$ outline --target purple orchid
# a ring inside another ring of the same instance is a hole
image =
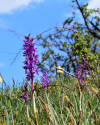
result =
[[[45,72],[43,76],[42,75],[43,81],[42,80],[43,88],[45,88],[47,84],[47,87],[49,85],[49,81],[47,77],[47,72]]]
[[[25,70],[25,74],[27,74],[26,78],[29,82],[31,78],[32,90],[33,93],[34,88],[34,84],[33,86],[34,82],[33,84],[34,73],[38,74],[39,70],[40,69],[37,69],[35,65],[37,65],[35,64],[40,61],[37,59],[38,57],[39,56],[35,54],[37,51],[37,47],[36,49],[34,44],[36,43],[33,38],[29,38],[30,35],[29,33],[29,36],[25,36],[25,39],[27,40],[23,40],[25,44],[24,46],[23,44],[23,50],[26,50],[23,52],[23,56],[25,56],[26,61],[22,62],[26,65],[23,67]],[[23,93],[24,91],[24,95],[20,97],[23,98],[24,98],[27,106],[28,102],[27,97],[27,95],[31,95],[27,93],[27,90],[28,82],[26,82],[24,88],[25,86],[25,90],[22,90]],[[33,94],[32,92],[33,96],[34,98],[34,93]],[[33,42],[35,43],[32,43]]]
[[[88,65],[85,64],[85,59],[83,57],[83,64],[78,64],[80,65],[80,69],[79,67],[76,71],[78,74],[76,75],[80,76],[79,79],[79,81],[81,81],[83,76],[83,72],[85,69],[85,78],[87,74],[88,75],[89,74],[86,70]]]

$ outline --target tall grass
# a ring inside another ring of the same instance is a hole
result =
[[[99,89],[94,83],[91,79],[86,78],[85,82],[86,81],[83,85],[78,82],[79,81],[75,78],[69,75],[67,76],[62,76],[62,75],[55,80],[50,80],[50,86],[48,86],[48,95],[47,92],[47,88],[44,89],[42,85],[38,80],[37,82],[39,83],[35,83],[34,88],[35,86],[35,92],[36,104],[38,123],[40,125],[100,125],[100,106]],[[29,101],[28,105],[28,109],[30,118],[30,120],[28,119],[26,106],[25,104],[25,100],[19,97],[22,95],[21,89],[22,91],[24,88],[24,83],[20,88],[15,88],[14,85],[12,89],[4,92],[3,88],[0,92],[0,125],[35,125],[35,119],[31,96],[27,98]],[[28,93],[32,94],[31,92],[31,88],[29,85],[28,89]],[[15,84],[17,83],[12,83]]]

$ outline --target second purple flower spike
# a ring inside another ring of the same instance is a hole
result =
[[[76,71],[78,74],[76,75],[80,76],[79,79],[79,81],[81,81],[83,76],[83,72],[85,69],[85,78],[87,74],[88,75],[90,74],[87,72],[86,71],[88,65],[85,64],[85,59],[83,57],[83,64],[78,64],[80,65],[80,69],[79,67]]]
[[[43,76],[42,75],[43,81],[42,80],[43,88],[45,88],[47,84],[48,85],[49,85],[49,81],[47,77],[47,72],[45,72]]]

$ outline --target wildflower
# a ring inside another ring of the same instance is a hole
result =
[[[43,76],[42,75],[43,81],[42,80],[43,88],[45,88],[47,84],[48,85],[49,85],[49,81],[47,77],[47,72],[45,72]]]
[[[37,113],[35,104],[35,100],[34,87],[34,82],[33,78],[36,76],[34,76],[35,72],[36,74],[40,75],[38,74],[39,70],[39,69],[36,68],[36,63],[40,60],[36,59],[38,58],[38,55],[36,55],[37,49],[34,44],[36,43],[33,38],[29,38],[30,34],[27,36],[25,36],[25,39],[27,40],[23,40],[25,44],[24,43],[23,48],[25,51],[23,52],[23,56],[25,56],[26,61],[22,62],[26,65],[23,67],[25,70],[25,74],[27,74],[26,78],[29,82],[31,79],[32,92],[33,104],[34,112],[35,120],[35,124],[38,125],[37,118]],[[25,82],[25,90],[22,90],[22,92],[24,92],[24,95],[19,97],[26,99],[25,100],[26,105],[27,109],[27,113],[28,119],[30,121],[28,109],[27,103],[28,105],[27,95],[31,95],[27,93],[27,90],[28,82]],[[33,42],[35,43],[32,43]]]
[[[0,78],[0,82],[2,82],[1,76]]]
[[[76,75],[80,76],[79,79],[80,82],[83,76],[83,72],[85,69],[85,78],[87,74],[88,76],[89,74],[86,70],[88,65],[85,64],[85,59],[83,57],[83,64],[78,64],[80,65],[80,69],[79,67],[76,71],[78,74]]]
[[[25,70],[25,74],[27,74],[26,78],[29,82],[31,78],[32,88],[32,93],[34,89],[33,83],[34,73],[36,72],[37,75],[39,71],[39,69],[37,69],[35,65],[36,65],[36,63],[40,60],[36,59],[38,58],[38,55],[35,54],[37,51],[34,44],[36,43],[33,38],[29,38],[30,35],[29,33],[29,36],[25,36],[25,39],[27,40],[23,40],[25,44],[23,46],[23,50],[26,50],[23,52],[23,56],[25,56],[26,61],[22,62],[26,65],[23,67]],[[28,94],[29,95],[31,95],[27,93],[27,90],[28,82],[26,82],[24,88],[25,86],[25,90],[22,90],[23,93],[24,91],[24,95],[20,97],[25,99],[26,105],[28,104],[28,100],[26,99]],[[31,42],[34,41],[34,43]]]
[[[57,69],[57,72],[62,73],[63,73],[62,68],[60,65]]]
[[[27,95],[31,96],[30,95],[30,94],[27,93],[27,88],[28,84],[29,83],[25,82],[25,87],[24,85],[25,88],[26,89],[21,91],[24,92],[24,95],[19,97],[26,99],[25,100],[26,106],[28,104]]]

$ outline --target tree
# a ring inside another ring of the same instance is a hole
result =
[[[74,5],[71,6],[77,8],[81,12],[84,22],[84,24],[80,24],[79,22],[74,21],[75,19],[75,12],[73,12],[73,16],[71,17],[70,17],[64,21],[63,26],[59,26],[53,27],[43,32],[39,35],[37,35],[36,39],[43,48],[46,48],[45,52],[42,53],[42,61],[37,64],[38,68],[40,68],[42,73],[44,73],[45,69],[48,72],[49,76],[49,77],[53,77],[54,71],[56,74],[55,67],[59,67],[59,62],[62,61],[62,65],[61,65],[65,71],[71,72],[71,68],[73,70],[74,74],[76,74],[75,70],[78,68],[78,64],[81,63],[82,63],[82,57],[88,58],[88,60],[86,60],[86,64],[88,64],[88,71],[93,71],[97,72],[99,68],[96,64],[100,63],[99,61],[100,59],[100,50],[97,50],[97,47],[100,47],[99,38],[100,40],[100,33],[99,24],[100,18],[97,16],[92,17],[92,20],[90,20],[91,15],[92,13],[96,13],[100,14],[99,9],[95,10],[96,9],[92,9],[88,10],[87,8],[88,4],[84,5],[82,4],[81,6],[78,1],[79,0],[72,0],[73,3],[77,5],[76,6]],[[55,28],[55,32],[44,37],[42,36],[43,34],[44,33]],[[60,53],[56,53],[53,49],[53,47],[65,53],[65,55],[61,55]],[[47,65],[48,67],[48,68],[46,67]],[[91,28],[89,27],[92,26]],[[94,24],[93,22],[94,20]]]

